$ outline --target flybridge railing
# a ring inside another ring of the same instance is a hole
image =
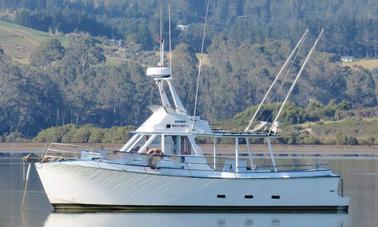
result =
[[[205,154],[204,156],[184,155],[145,154],[143,153],[127,153],[105,148],[97,149],[93,146],[86,146],[71,144],[52,143],[44,148],[40,161],[45,162],[71,160],[104,160],[120,164],[149,167],[155,169],[180,169],[210,171],[235,172],[235,173],[275,171],[268,157],[252,155],[253,157],[243,153],[239,154],[238,165],[236,165],[235,155],[228,153],[220,153],[215,157],[209,154]],[[283,171],[301,171],[310,170],[329,169],[328,164],[320,162],[308,160],[304,163],[294,159],[293,160],[285,158],[283,159],[277,159],[277,164],[275,167],[278,172]]]

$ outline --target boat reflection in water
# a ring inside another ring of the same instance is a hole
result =
[[[236,227],[243,226],[247,227],[258,226],[291,227],[313,227],[336,227],[349,226],[350,220],[349,216],[345,213],[245,213],[241,214],[231,213],[51,213],[46,220],[44,227],[65,227],[69,226],[94,227],[104,227],[102,226],[121,227],[127,226],[150,227],[187,227],[199,226],[208,227]]]

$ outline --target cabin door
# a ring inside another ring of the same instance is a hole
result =
[[[191,145],[189,139],[185,136],[183,137],[181,137],[181,155],[191,155]]]

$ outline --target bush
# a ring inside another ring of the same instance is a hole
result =
[[[25,142],[26,140],[21,133],[17,132],[11,132],[11,133],[5,136],[5,142]]]
[[[358,144],[358,140],[355,137],[343,134],[342,135],[341,133],[336,135],[336,143],[340,145],[356,145]]]
[[[115,126],[107,130],[106,131],[104,134],[104,140],[101,142],[110,143],[126,143],[129,138],[129,132],[135,129],[134,127],[130,126],[121,127],[119,126]]]
[[[125,143],[129,138],[129,131],[136,129],[131,126],[123,126],[125,127],[116,126],[109,129],[98,128],[91,125],[85,125],[78,127],[70,123],[69,125],[54,127],[46,129],[40,132],[33,140],[35,142],[52,142],[75,143]]]
[[[63,126],[53,127],[43,130],[40,132],[38,134],[33,140],[33,142],[62,142],[62,138],[63,138],[65,134],[77,128],[76,127],[74,124],[69,124]]]
[[[104,138],[105,131],[106,131],[105,129],[97,128],[92,128],[92,129],[88,142],[91,143],[99,143],[103,142]]]
[[[374,145],[376,140],[375,139],[374,137],[369,137],[366,139],[361,141],[361,144],[368,145]]]
[[[318,138],[314,136],[310,135],[308,136],[304,136],[302,139],[302,143],[305,144],[321,144]]]

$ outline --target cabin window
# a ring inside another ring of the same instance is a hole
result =
[[[219,194],[218,193],[217,198],[225,198],[227,197],[223,194]]]
[[[271,198],[274,199],[280,199],[280,195],[272,195]]]
[[[245,195],[244,198],[247,199],[253,199],[253,195]]]
[[[172,125],[168,124],[166,126],[167,129],[171,128],[171,126]]]

